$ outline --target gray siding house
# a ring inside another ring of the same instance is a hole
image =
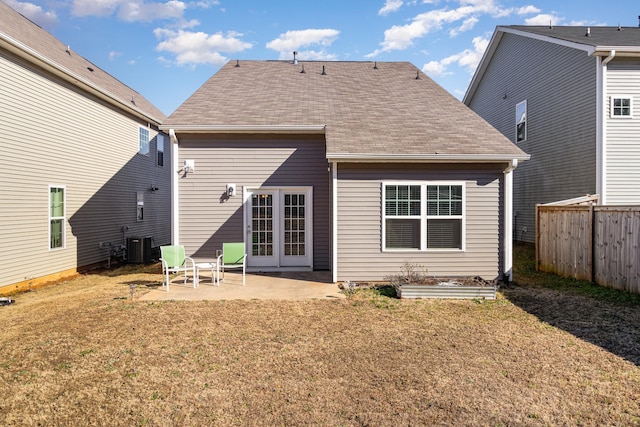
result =
[[[532,243],[535,238],[535,205],[599,193],[601,204],[640,204],[640,65],[640,29],[633,27],[581,27],[505,26],[496,28],[491,41],[466,93],[463,102],[531,156],[531,160],[518,167],[514,174],[514,238]]]
[[[165,116],[142,96],[102,70],[4,3],[0,1],[0,131],[2,135],[0,163],[3,175],[0,197],[3,201],[0,207],[0,260],[3,273],[0,278],[0,293],[6,293],[28,288],[74,274],[81,268],[106,263],[111,254],[124,254],[123,247],[131,236],[152,236],[152,245],[169,244],[171,237],[170,204],[171,178],[169,137],[158,130],[158,126]]]
[[[519,161],[526,160],[528,155],[412,65],[405,62],[301,62],[295,61],[233,61],[224,65],[159,127],[171,136],[173,155],[173,242],[183,244],[195,260],[212,260],[224,242],[245,242],[249,271],[330,270],[334,282],[346,280],[376,281],[399,272],[405,261],[421,265],[434,275],[479,276],[488,279],[511,279],[511,176]]]

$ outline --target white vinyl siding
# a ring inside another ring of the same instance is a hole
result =
[[[629,98],[631,107],[630,116],[613,116],[605,113],[605,136],[606,140],[605,157],[606,161],[605,182],[606,204],[627,204],[636,205],[640,204],[640,119],[633,111],[640,98],[640,60],[620,60],[610,62],[607,67],[605,87],[610,101],[609,106],[605,105],[611,112],[616,107],[610,103],[616,98]]]
[[[0,121],[3,131],[3,154],[0,158],[1,169],[13,171],[3,176],[2,199],[12,201],[0,208],[0,259],[12,259],[4,267],[0,287],[93,264],[106,263],[110,242],[115,248],[125,244],[128,236],[154,236],[153,245],[168,244],[171,240],[170,209],[170,169],[155,167],[155,156],[137,156],[140,123],[44,73],[0,50]],[[66,217],[65,250],[49,250],[48,185],[64,182],[66,197]],[[160,189],[147,197],[144,223],[136,223],[133,194],[137,191],[146,191],[152,183]],[[150,139],[154,142],[156,130],[150,129]],[[21,256],[14,257],[17,249]]]

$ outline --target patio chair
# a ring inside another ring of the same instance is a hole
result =
[[[238,243],[223,243],[223,249],[222,254],[217,258],[218,265],[222,273],[222,280],[224,280],[224,275],[225,269],[242,268],[242,284],[244,287],[245,283],[246,256],[244,243],[240,242]]]
[[[197,288],[198,282],[194,260],[190,257],[185,256],[185,250],[183,245],[172,245],[170,246],[161,246],[161,259],[163,271],[165,278],[164,286],[166,283],[167,293],[169,290],[169,273],[182,273],[184,276],[184,282],[186,285],[188,272],[191,271],[193,282],[193,287]]]

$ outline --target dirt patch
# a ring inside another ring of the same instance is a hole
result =
[[[366,426],[371,425],[516,425],[521,426],[566,425],[640,425],[640,307],[599,302],[533,285],[506,288],[497,301],[401,300],[387,297],[374,290],[362,290],[343,300],[261,301],[139,302],[138,296],[161,282],[160,271],[152,266],[143,271],[130,270],[85,276],[53,287],[15,296],[16,303],[0,308],[0,411],[3,425],[213,425],[217,426],[328,425]],[[130,284],[135,284],[134,299],[130,298]]]

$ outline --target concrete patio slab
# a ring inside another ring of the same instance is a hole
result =
[[[193,283],[189,280],[185,286],[181,276],[171,282],[169,292],[163,287],[156,288],[141,296],[137,300],[144,301],[183,300],[249,300],[253,299],[290,300],[319,299],[336,299],[345,297],[336,284],[331,282],[331,272],[294,272],[246,274],[246,285],[242,287],[242,275],[236,272],[226,272],[224,280],[217,286],[211,282],[211,277],[203,274],[200,275],[198,288],[193,288]]]

